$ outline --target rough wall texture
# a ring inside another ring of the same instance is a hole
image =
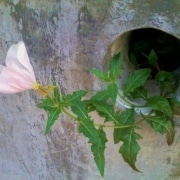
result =
[[[46,84],[52,80],[56,81],[61,88],[63,92],[71,92],[76,89],[97,89],[101,88],[100,84],[88,73],[88,67],[94,67],[102,68],[105,54],[112,43],[119,35],[129,30],[148,26],[161,29],[180,38],[180,0],[161,0],[157,1],[153,0],[148,0],[144,1],[140,0],[123,1],[113,0],[50,0],[0,0],[0,64],[4,63],[5,56],[10,45],[22,39],[25,43],[37,78],[41,83]],[[86,139],[76,132],[77,125],[63,115],[59,121],[57,121],[50,134],[46,136],[43,133],[46,120],[46,114],[35,106],[39,98],[32,90],[14,95],[0,95],[0,179],[5,180],[96,180],[101,178],[97,170]],[[180,137],[180,130],[177,126],[177,132],[175,142],[171,147],[167,147],[165,140],[159,135],[151,131],[146,125],[142,125],[144,129],[139,132],[145,137],[140,142],[142,147],[138,158],[137,165],[143,173],[138,173],[131,170],[118,154],[119,145],[112,146],[113,142],[111,135],[111,130],[106,130],[109,135],[109,140],[106,151],[106,160],[105,179],[108,180],[171,180],[170,174],[173,167],[179,157],[180,149],[180,145],[178,141]]]

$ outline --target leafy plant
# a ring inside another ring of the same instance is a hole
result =
[[[160,93],[158,96],[150,97],[145,86],[146,81],[150,78],[152,69],[150,68],[140,69],[135,71],[130,74],[123,86],[123,94],[118,89],[118,81],[122,71],[122,60],[120,54],[114,55],[110,61],[108,71],[104,72],[96,69],[91,69],[90,72],[106,84],[106,88],[93,94],[89,99],[86,95],[89,92],[81,90],[73,92],[72,94],[62,95],[57,86],[54,90],[54,93],[44,99],[42,99],[38,105],[38,107],[43,109],[48,113],[48,118],[45,130],[45,135],[49,132],[52,126],[62,113],[63,113],[69,116],[78,123],[78,132],[87,138],[88,138],[94,158],[96,164],[102,177],[104,176],[105,162],[105,153],[107,138],[104,129],[106,127],[113,128],[114,144],[119,144],[119,153],[130,167],[136,171],[141,171],[136,166],[136,160],[140,150],[140,146],[137,141],[143,137],[136,132],[140,128],[139,124],[143,121],[147,122],[147,124],[151,126],[154,131],[166,136],[166,141],[169,146],[173,143],[175,133],[174,131],[173,114],[180,114],[180,104],[173,95],[178,86],[176,75],[170,72],[160,70],[158,64],[158,57],[153,49],[147,56],[147,61],[158,70],[155,79],[159,85]],[[138,107],[149,107],[149,113],[147,114],[140,113],[142,120],[136,121],[135,117],[135,109]],[[130,107],[123,111],[118,107],[117,98],[123,99]],[[105,120],[102,124],[97,124],[91,115],[92,110]],[[131,103],[136,99],[142,99],[144,103],[140,106]],[[108,125],[110,121],[113,125]],[[136,48],[140,48],[138,44]]]

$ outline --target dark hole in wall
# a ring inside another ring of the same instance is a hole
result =
[[[148,62],[147,57],[153,48],[158,58],[158,65],[160,70],[164,70],[170,72],[174,71],[175,70],[180,67],[180,40],[177,38],[171,35],[159,30],[151,28],[144,28],[142,29],[138,29],[131,32],[130,44],[129,49],[129,58],[132,63],[137,67],[135,68],[151,68],[151,73],[152,77],[154,77],[158,71],[152,64]]]

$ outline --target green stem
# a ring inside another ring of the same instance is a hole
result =
[[[64,108],[61,110],[72,119],[75,121],[78,121],[78,118],[73,114],[68,111]]]
[[[149,60],[148,54],[147,56],[144,52],[140,53]]]
[[[161,71],[159,65],[157,64],[153,66],[157,69],[158,72]],[[149,58],[146,54],[142,52],[142,56],[143,54],[149,61]]]
[[[126,128],[134,126],[135,125],[121,125],[117,126],[105,125],[99,124],[95,124],[95,126],[98,126],[112,128],[117,128],[121,129],[122,128]]]
[[[148,115],[141,115],[143,118],[140,120],[134,123],[137,124],[141,123],[141,122],[146,120],[146,118],[150,117],[152,113],[152,110],[151,113],[150,111]]]
[[[128,125],[114,126],[102,124],[93,124],[96,126],[106,127],[113,128],[126,128],[134,126],[135,125]],[[73,114],[68,111],[67,111],[64,107],[62,111],[72,119],[76,121],[78,121],[78,118]]]

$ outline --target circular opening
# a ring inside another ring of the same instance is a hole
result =
[[[156,96],[160,95],[159,85],[155,79],[156,74],[160,70],[171,72],[175,72],[178,76],[179,80],[180,78],[180,40],[174,36],[167,33],[163,31],[152,28],[144,28],[138,29],[126,32],[118,37],[112,44],[107,54],[112,56],[114,54],[121,53],[123,71],[119,80],[119,90],[123,95],[123,86],[126,81],[127,77],[133,72],[138,69],[149,68],[151,69],[151,75],[148,81],[146,82],[145,87],[148,91],[148,97]],[[139,105],[144,105],[144,100],[140,99],[132,99],[128,97],[127,98],[131,103]],[[128,108],[129,106],[124,100],[118,97],[117,102],[120,106]],[[149,113],[149,108],[137,108],[136,111],[137,113],[141,112],[145,114]],[[180,89],[179,86],[174,96],[180,97]]]
[[[151,78],[153,79],[158,71],[162,70],[166,71],[171,72],[179,68],[180,66],[180,40],[173,36],[162,31],[156,29],[150,28],[145,28],[147,29],[143,29],[135,30],[131,31],[131,36],[129,46],[129,51],[128,53],[130,62],[134,64],[136,68],[150,68],[151,70]]]

